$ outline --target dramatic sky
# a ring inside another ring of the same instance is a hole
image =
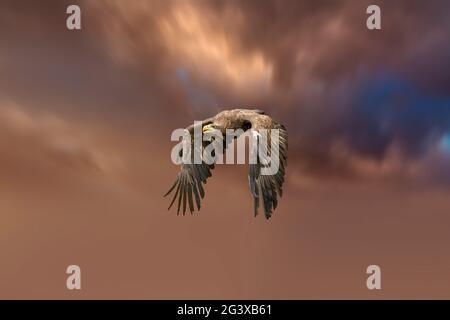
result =
[[[450,298],[450,37],[449,0],[346,1],[253,1],[125,1],[115,0],[62,1],[0,0],[0,298]],[[172,130],[211,116],[224,109],[239,107],[261,108],[288,128],[290,150],[284,195],[271,220],[252,216],[252,200],[247,185],[247,166],[218,166],[206,186],[206,197],[200,214],[181,216],[167,210],[168,199],[162,198],[179,170],[170,160]],[[65,289],[67,265],[78,264],[82,271],[82,290],[76,292]],[[382,290],[377,292],[366,290],[366,268],[375,263],[382,269]],[[366,7],[377,3],[382,9],[382,30],[370,31],[366,28]],[[67,5],[77,3],[82,9],[82,30],[66,30]]]

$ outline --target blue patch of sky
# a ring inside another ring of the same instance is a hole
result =
[[[373,139],[369,137],[365,142],[376,142],[382,140],[387,144],[392,139],[400,139],[405,147],[412,152],[423,152],[432,144],[442,140],[442,144],[448,151],[450,136],[450,96],[436,96],[422,90],[413,83],[394,74],[386,72],[382,72],[369,80],[361,83],[356,90],[357,94],[352,102],[350,121],[366,134],[372,135]]]
[[[444,135],[441,141],[441,147],[443,151],[450,154],[450,132]]]

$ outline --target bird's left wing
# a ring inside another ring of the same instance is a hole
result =
[[[202,184],[205,184],[207,179],[212,176],[211,171],[214,167],[205,163],[200,164],[182,164],[179,172],[174,183],[165,196],[169,195],[175,189],[175,193],[168,209],[170,209],[177,198],[178,200],[178,204],[177,213],[179,214],[181,205],[182,203],[182,211],[184,215],[189,204],[189,210],[192,214],[194,210],[194,198],[198,210],[200,210],[201,204],[201,199],[203,199],[205,194]]]
[[[164,197],[168,195],[175,190],[175,193],[168,209],[170,209],[177,198],[178,202],[177,214],[179,214],[181,209],[184,216],[188,207],[191,214],[195,211],[194,204],[194,200],[198,210],[200,210],[201,204],[201,199],[203,199],[205,195],[203,187],[209,177],[211,177],[211,170],[214,169],[214,163],[210,164],[203,161],[199,164],[194,164],[194,151],[202,155],[202,151],[196,144],[192,142],[191,144],[192,156],[191,163],[182,163],[180,166],[180,170],[174,183]],[[191,126],[186,129],[192,136],[194,133],[194,126]],[[211,122],[212,118],[202,121],[202,126]],[[207,142],[203,142],[203,147],[206,147]]]
[[[257,164],[250,164],[248,177],[250,190],[253,196],[254,202],[254,214],[257,215],[260,202],[263,204],[265,216],[267,219],[271,217],[273,209],[277,207],[278,202],[277,198],[282,196],[282,186],[284,182],[285,168],[287,165],[287,151],[288,147],[287,132],[284,126],[277,123],[267,116],[257,116],[265,118],[256,119],[252,119],[252,131],[255,137],[260,138],[260,131],[265,130],[267,134],[268,154],[262,155],[258,153]],[[278,157],[279,168],[274,174],[266,175],[262,174],[262,170],[267,167],[270,160],[270,156]],[[270,138],[272,129],[278,130],[278,139],[277,148],[271,148],[272,144]]]

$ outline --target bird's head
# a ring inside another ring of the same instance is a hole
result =
[[[214,132],[215,131],[220,130],[220,128],[214,124],[211,123],[211,124],[206,125],[202,127],[202,130],[203,134],[208,133]]]

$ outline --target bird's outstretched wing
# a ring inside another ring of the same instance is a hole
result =
[[[182,203],[182,211],[185,215],[188,203],[191,214],[195,211],[194,204],[194,198],[198,210],[200,210],[201,204],[201,199],[203,199],[205,194],[202,184],[205,184],[207,179],[211,176],[211,172],[212,166],[202,163],[204,164],[182,164],[180,170],[174,183],[165,196],[169,195],[174,190],[176,190],[169,207],[170,210],[176,199],[178,199],[178,205],[177,212],[179,215],[181,205]]]
[[[282,197],[282,186],[284,182],[285,168],[287,165],[287,151],[288,147],[287,132],[284,126],[277,123],[267,116],[257,116],[251,119],[253,132],[264,129],[267,133],[268,153],[264,159],[260,158],[261,154],[258,154],[257,164],[250,164],[248,177],[250,190],[254,200],[254,216],[258,214],[259,205],[261,201],[264,208],[265,218],[270,219],[272,212],[277,206],[278,202],[278,196]],[[279,167],[277,172],[272,175],[265,175],[261,174],[261,170],[266,167],[271,154],[279,158]],[[271,149],[270,133],[272,129],[277,129],[279,134],[278,137],[278,149]]]
[[[179,214],[181,208],[182,210],[183,216],[188,208],[191,214],[195,211],[194,204],[194,200],[198,210],[200,210],[201,202],[205,195],[204,189],[202,184],[206,184],[207,179],[212,175],[210,170],[214,169],[214,164],[208,164],[203,161],[199,164],[194,164],[194,152],[199,152],[200,155],[202,150],[197,150],[195,145],[192,140],[191,148],[192,160],[190,164],[186,163],[182,163],[178,174],[174,183],[164,196],[165,197],[175,190],[172,200],[168,209],[170,209],[178,198],[178,203],[177,214]],[[191,135],[193,135],[194,127],[192,126],[187,128]],[[202,125],[210,123],[210,119],[203,121]],[[203,147],[205,147],[208,142],[204,142]]]

